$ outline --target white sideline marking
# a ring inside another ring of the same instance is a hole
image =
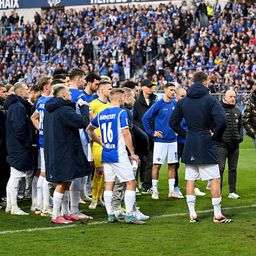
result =
[[[0,231],[0,235],[3,234],[12,234],[26,232],[42,231],[55,230],[61,229],[72,228],[77,227],[82,225],[76,224],[72,224],[70,225],[58,226],[52,227],[34,228],[28,229],[14,230]],[[188,212],[184,213],[180,213],[168,214],[157,216],[153,216],[149,219],[157,219],[171,217],[180,216],[184,216],[188,215]],[[254,205],[250,205],[240,206],[230,207],[222,208],[222,210],[242,209],[248,208],[252,208],[256,207],[256,204],[252,204]],[[101,222],[93,222],[86,224],[91,226],[105,224],[108,222],[104,221],[99,221]],[[214,211],[212,210],[214,209],[211,209],[207,210],[197,211],[197,213],[206,213]]]

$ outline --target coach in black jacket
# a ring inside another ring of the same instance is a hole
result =
[[[9,95],[5,101],[4,105],[7,110],[6,129],[6,138],[7,150],[8,154],[7,157],[7,161],[11,168],[10,177],[7,186],[7,202],[6,211],[16,215],[28,215],[20,209],[17,205],[17,201],[18,185],[21,178],[26,176],[26,172],[27,173],[33,170],[33,154],[32,147],[30,119],[29,119],[31,111],[31,104],[25,99],[28,99],[29,93],[27,85],[24,83],[16,83],[14,86],[14,94]]]
[[[234,199],[238,199],[240,196],[236,194],[237,165],[239,156],[239,145],[243,140],[243,136],[242,115],[240,109],[236,105],[236,93],[232,90],[227,90],[223,99],[222,104],[226,113],[227,121],[227,125],[225,130],[220,140],[217,144],[218,157],[219,161],[220,170],[221,178],[221,186],[222,188],[223,178],[226,160],[228,160],[228,168],[229,198]]]
[[[182,137],[186,139],[182,160],[182,162],[186,164],[185,177],[187,181],[186,190],[186,199],[190,214],[190,222],[197,222],[198,218],[195,209],[195,194],[194,189],[196,180],[200,179],[205,180],[211,180],[211,184],[212,204],[214,208],[214,217],[213,221],[219,223],[228,223],[232,221],[223,216],[221,212],[220,174],[218,163],[217,152],[216,146],[214,140],[220,139],[226,127],[226,118],[225,113],[220,103],[214,98],[209,95],[208,88],[208,79],[206,74],[202,72],[195,72],[193,79],[193,83],[187,92],[187,96],[178,102],[172,114],[170,121],[170,126]],[[186,121],[188,129],[187,132],[181,128],[181,122],[184,117]]]
[[[153,85],[150,80],[142,80],[142,90],[139,95],[135,103],[133,111],[133,120],[135,125],[133,131],[134,129],[134,137],[136,141],[140,141],[136,144],[138,144],[137,151],[141,161],[140,170],[140,174],[142,183],[142,193],[149,193],[152,186],[152,178],[153,156],[153,138],[148,138],[147,133],[141,133],[142,129],[145,132],[144,128],[142,124],[142,118],[145,113],[156,101],[157,97],[154,93]],[[144,146],[148,140],[149,144],[149,148],[148,149]],[[135,129],[139,127],[140,129]]]
[[[81,108],[81,115],[77,114],[71,101],[71,95],[67,87],[62,84],[58,84],[53,87],[53,95],[55,96],[44,105],[46,110],[44,118],[44,145],[46,169],[46,178],[49,182],[57,184],[53,197],[53,213],[52,222],[62,224],[66,224],[67,222],[64,218],[60,217],[60,212],[61,204],[63,200],[64,192],[69,190],[71,180],[85,176],[85,171],[86,161],[82,147],[78,129],[85,129],[89,123],[89,106],[85,105],[86,107],[83,112]]]

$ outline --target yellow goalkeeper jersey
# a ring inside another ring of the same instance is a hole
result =
[[[104,102],[99,99],[97,99],[93,100],[90,104],[90,107],[92,112],[94,116],[94,117],[100,112],[104,110],[110,106],[110,103],[108,102]],[[101,133],[99,128],[97,128],[96,130],[95,128],[95,133],[99,136],[101,137]]]

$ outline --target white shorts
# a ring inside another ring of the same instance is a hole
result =
[[[26,177],[26,172],[23,172],[19,171],[13,167],[11,167],[10,170],[10,176],[16,178],[21,178]]]
[[[123,163],[104,163],[104,170],[105,182],[114,182],[117,176],[120,182],[125,182],[135,180],[135,176],[134,173],[133,168],[130,162],[125,162]]]
[[[44,149],[42,148],[40,148],[40,162],[41,172],[43,170],[45,173],[45,162]]]
[[[178,161],[177,146],[177,142],[170,143],[154,142],[153,159],[153,164],[163,164],[167,161],[168,165],[169,164],[177,163]]]
[[[218,166],[218,164],[200,165],[192,164],[194,165],[186,165],[185,170],[185,180],[200,180],[198,179],[205,180],[210,180],[216,178],[220,178],[219,164]]]

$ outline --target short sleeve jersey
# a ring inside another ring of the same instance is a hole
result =
[[[95,116],[102,111],[109,107],[110,107],[110,103],[108,102],[104,102],[99,99],[97,99],[93,100],[90,104],[90,108],[94,116]],[[101,136],[100,130],[98,129],[96,129],[95,132],[98,136]]]
[[[71,92],[71,98],[72,96],[71,101],[71,102],[76,103],[79,97],[80,96],[84,93],[80,90],[73,88],[69,88],[70,94]]]
[[[122,130],[128,128],[128,116],[126,111],[118,107],[109,107],[101,112],[91,121],[91,125],[96,128],[99,128],[102,138],[104,145],[102,153],[102,163],[120,163],[129,161],[128,155],[125,142],[123,135]]]
[[[36,105],[36,111],[38,112],[39,118],[39,142],[38,140],[39,146],[40,148],[44,148],[43,130],[43,125],[44,115],[46,110],[45,109],[45,103],[51,99],[53,97],[49,96],[41,96],[38,101]]]

